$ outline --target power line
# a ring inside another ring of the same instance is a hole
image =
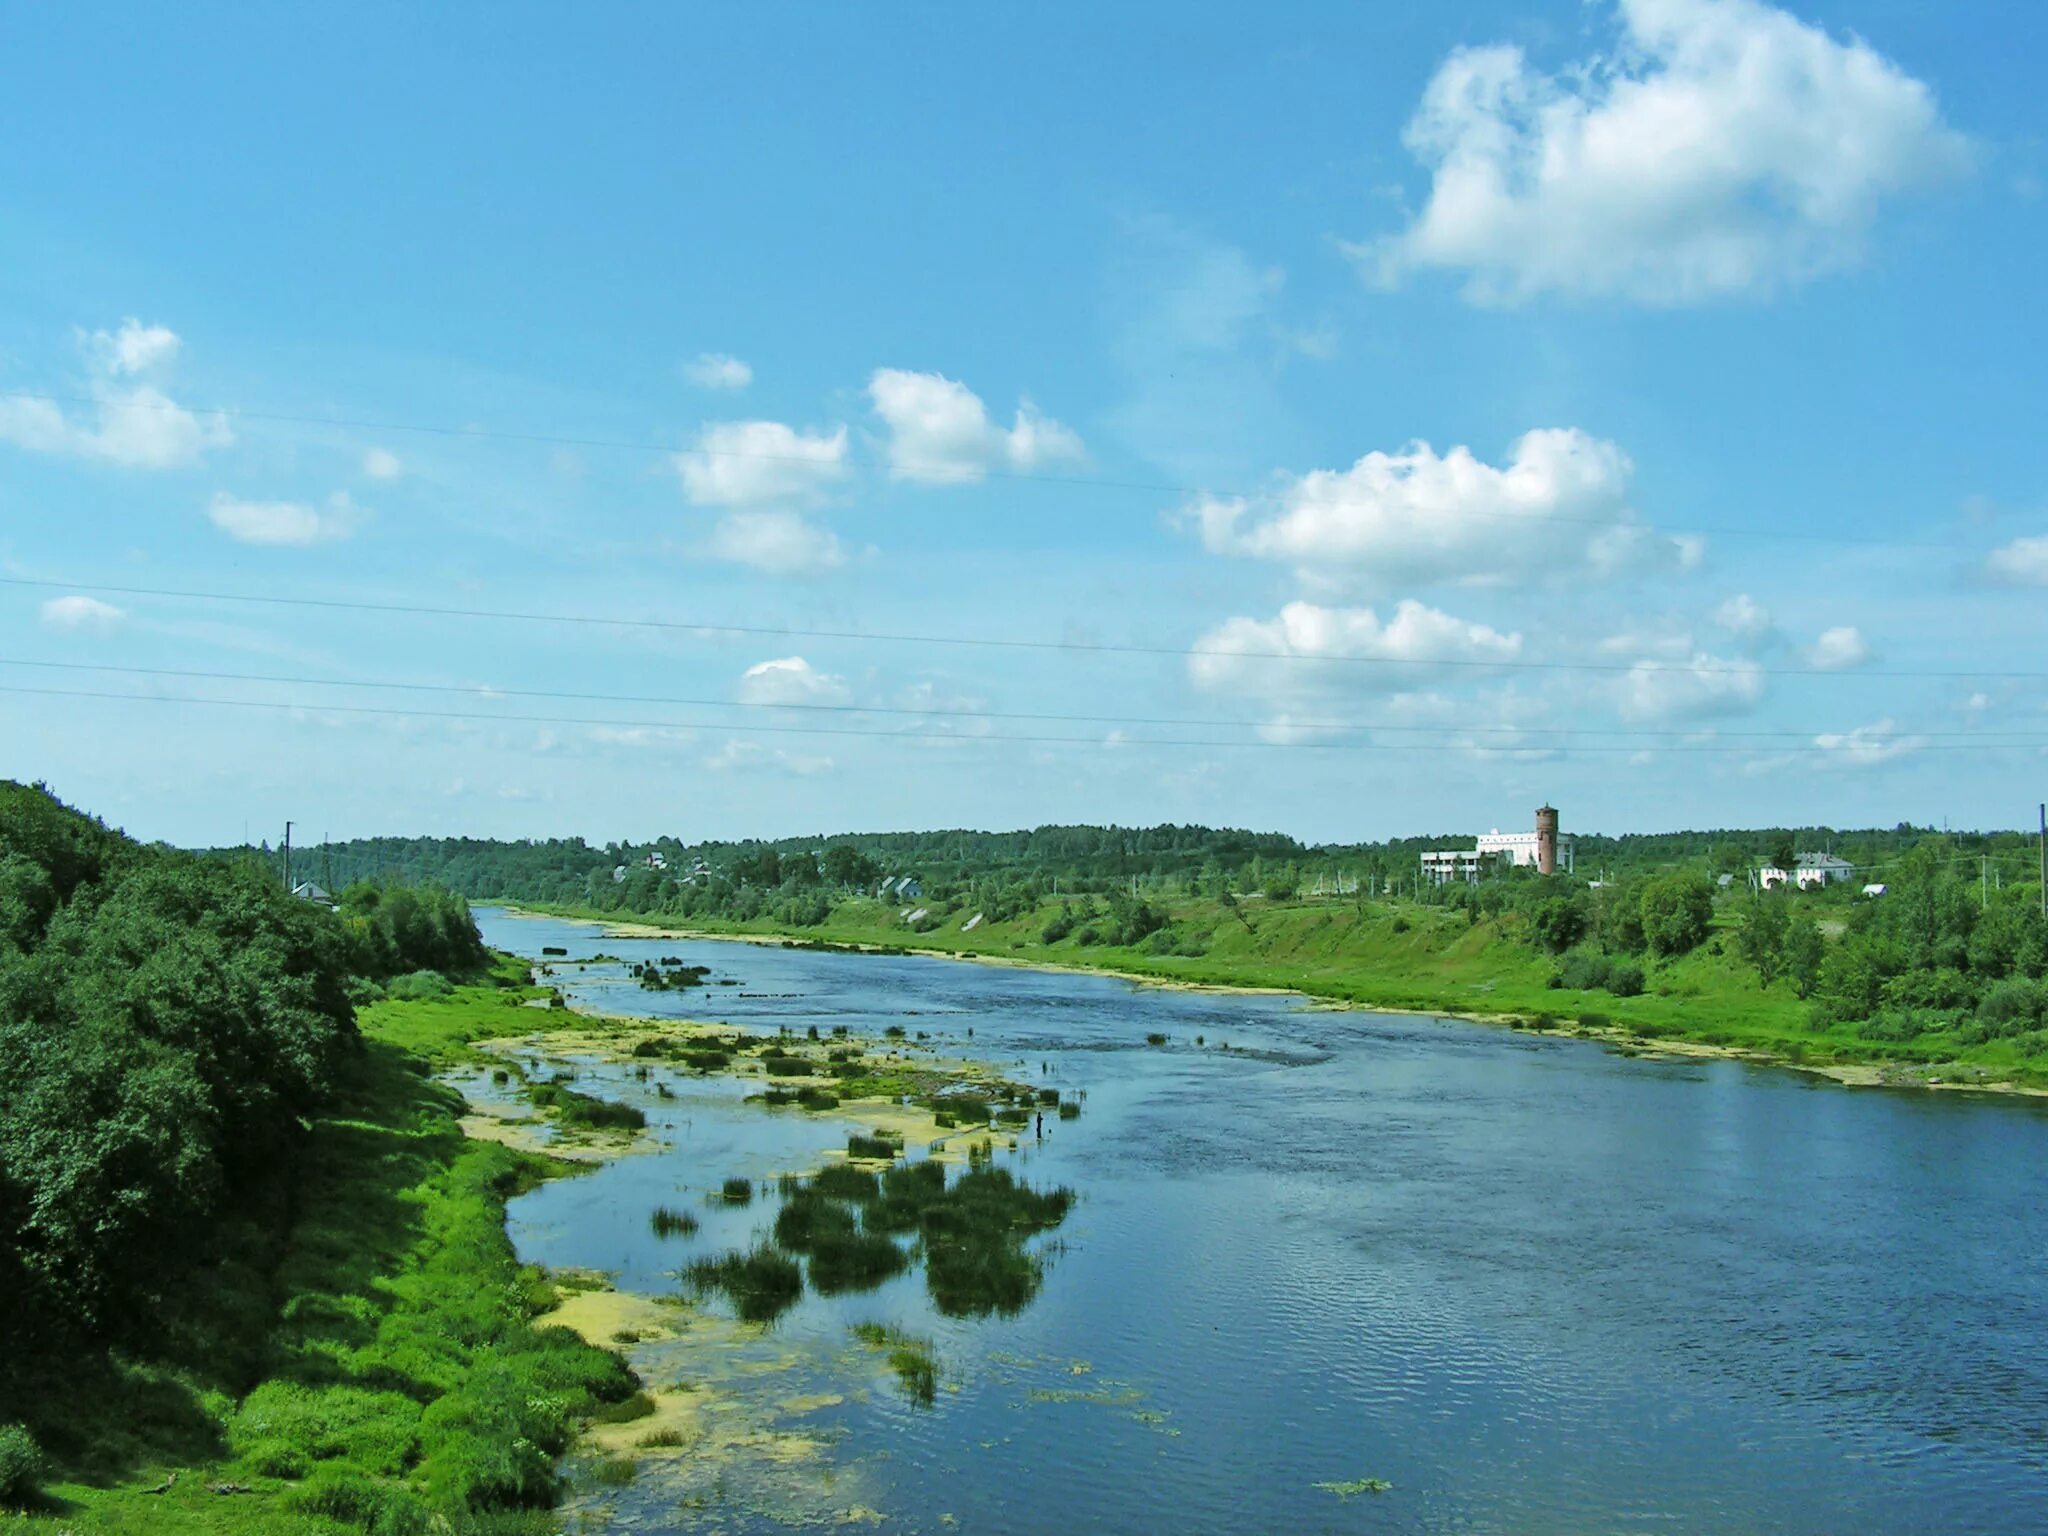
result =
[[[1287,729],[1463,737],[1483,735],[1512,737],[1549,736],[1658,740],[1701,736],[1700,728],[1471,725],[1291,718],[1282,721],[1236,718],[1111,715],[804,701],[756,701],[366,679],[326,678],[212,670],[142,667],[103,663],[0,657],[0,666],[188,681],[253,683],[286,686],[448,694],[475,699],[506,698],[848,715],[892,715],[916,718],[1137,726],[1264,729],[1283,724]],[[1967,731],[1928,730],[1905,733],[1920,738],[1962,739],[1988,745],[2019,745],[2048,740],[2048,732],[1995,729]],[[1716,730],[1704,734],[1745,740],[1809,742],[1823,731],[1809,730]],[[694,722],[717,727],[728,722]]]
[[[650,440],[501,430],[475,425],[460,426],[182,404],[168,400],[110,400],[100,396],[25,390],[0,390],[0,398],[50,404],[226,417],[240,421],[465,440],[513,442],[531,445],[816,466],[816,457],[727,448],[685,447]],[[982,468],[981,479],[1069,488],[1127,491],[1187,498],[1208,496],[1252,500],[1258,493],[1163,482]],[[1845,534],[1828,534],[1781,528],[1702,525],[1684,531],[1713,537],[1953,553],[1950,544]],[[1614,519],[1465,506],[1441,515],[1608,528],[1639,525],[1618,524]]]
[[[962,734],[748,723],[737,725],[715,722],[471,712],[298,701],[261,700],[38,687],[0,684],[0,693],[28,696],[95,699],[129,703],[174,704],[374,717],[441,719],[490,724],[549,724],[644,730],[702,731],[706,729],[754,734],[872,737],[902,742],[1057,744],[1097,747],[1172,747],[1441,753],[1446,744],[1313,741],[1246,738],[1121,737],[1021,734]],[[1633,755],[1646,749],[1635,745],[1587,746],[1566,743],[1520,747],[1508,745],[1477,749],[1502,753],[1538,751],[1560,755]],[[1969,743],[1920,745],[1916,750],[1938,752],[2037,751],[2033,743]],[[1755,753],[1758,748],[1678,744],[1654,749],[1661,752],[1721,755]],[[1778,751],[1793,755],[1834,756],[1833,750],[1816,744],[1804,747],[1785,745]]]
[[[1822,677],[1848,681],[1858,678],[2048,680],[2048,672],[1992,668],[1956,669],[1834,669],[1818,667],[1764,667],[1759,664],[1703,665],[1647,660],[1628,662],[1554,661],[1312,653],[1001,637],[958,636],[730,623],[712,620],[667,620],[357,600],[146,587],[0,575],[0,585],[138,597],[542,624],[602,627],[691,634],[964,647],[1001,650],[1170,657],[1215,656],[1226,659],[1502,671],[1571,671],[1616,674],[1665,672],[1706,677]]]

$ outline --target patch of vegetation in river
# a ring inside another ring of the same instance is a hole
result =
[[[933,1305],[943,1315],[960,1318],[1016,1314],[1035,1297],[1043,1282],[1045,1258],[1030,1241],[1062,1223],[1076,1198],[1065,1186],[1041,1192],[977,1157],[965,1172],[950,1178],[945,1164],[930,1160],[892,1165],[880,1173],[838,1164],[809,1179],[785,1179],[771,1239],[750,1250],[697,1260],[682,1276],[697,1291],[722,1293],[746,1321],[770,1323],[801,1299],[805,1282],[823,1296],[868,1291],[921,1260]]]

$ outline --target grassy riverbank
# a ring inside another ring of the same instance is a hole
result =
[[[1132,947],[1085,942],[1085,927],[1049,943],[1044,935],[1062,911],[1055,903],[966,929],[972,911],[955,912],[922,933],[904,921],[899,908],[866,900],[839,901],[820,925],[796,929],[759,921],[700,920],[665,926],[659,914],[635,915],[565,905],[521,904],[525,910],[673,932],[855,945],[1122,975],[1161,983],[1294,991],[1341,1005],[1588,1030],[1650,1045],[1677,1045],[1831,1070],[1847,1079],[1916,1082],[1938,1077],[1946,1084],[2048,1086],[2048,1067],[2021,1054],[2011,1039],[1966,1044],[1935,1035],[1904,1042],[1867,1041],[1846,1025],[1816,1029],[1810,1007],[1783,978],[1766,987],[1735,952],[1736,921],[1717,917],[1708,941],[1684,956],[1646,963],[1645,990],[1635,997],[1551,986],[1557,962],[1527,941],[1525,920],[1514,914],[1471,921],[1463,912],[1414,903],[1247,899],[1231,907],[1215,900],[1182,898],[1164,904],[1171,950],[1157,938]]]
[[[586,1419],[632,1397],[637,1385],[621,1360],[566,1331],[532,1324],[558,1300],[543,1274],[517,1262],[503,1227],[505,1199],[570,1165],[463,1136],[460,1097],[431,1081],[433,1070],[468,1055],[468,1041],[524,1026],[517,1004],[530,995],[510,969],[493,985],[462,987],[439,1002],[382,1002],[360,1011],[363,1047],[345,1062],[327,1108],[312,1124],[280,1238],[251,1230],[242,1261],[222,1267],[239,1280],[167,1311],[157,1349],[67,1363],[38,1386],[35,1432],[52,1466],[36,1509],[0,1520],[4,1532],[228,1533],[469,1532],[508,1536],[554,1531],[555,1458]]]

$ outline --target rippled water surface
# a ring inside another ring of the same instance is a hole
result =
[[[1014,1318],[940,1318],[915,1270],[865,1297],[807,1298],[770,1330],[732,1347],[733,1379],[774,1366],[780,1422],[821,1444],[824,1468],[803,1491],[733,1466],[686,1496],[654,1477],[607,1496],[618,1529],[754,1531],[872,1511],[889,1531],[2000,1533],[2048,1532],[2048,1115],[2023,1100],[1843,1089],[1779,1070],[1621,1058],[1593,1044],[1423,1018],[1309,1011],[1292,998],[1176,993],[1070,974],[715,942],[603,938],[595,928],[480,910],[487,941],[535,957],[543,946],[711,966],[714,985],[682,993],[643,993],[610,967],[562,977],[576,1001],[611,1010],[876,1034],[891,1024],[1086,1100],[1086,1112],[1001,1158],[1032,1183],[1071,1185],[1081,1200],[1049,1242],[1044,1290]],[[744,1104],[733,1081],[679,1078],[664,1102],[620,1068],[585,1068],[582,1087],[644,1105],[669,1145],[516,1201],[513,1235],[525,1257],[614,1271],[623,1290],[674,1291],[681,1261],[738,1245],[773,1221],[774,1201],[727,1212],[700,1201],[728,1175],[768,1178],[844,1143],[844,1123]],[[863,1319],[896,1322],[936,1340],[947,1387],[928,1410],[887,1389],[846,1333]],[[696,1199],[704,1230],[680,1245],[649,1235],[648,1210]],[[1367,1478],[1392,1489],[1348,1496],[1317,1486]]]

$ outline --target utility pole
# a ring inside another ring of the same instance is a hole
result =
[[[291,835],[293,823],[289,820],[285,823],[285,831],[283,847],[284,887],[288,893],[292,890],[291,869]]]
[[[2040,892],[2041,910],[2044,919],[2048,919],[2048,803],[2043,803],[2040,809],[2040,863],[2042,879]]]

